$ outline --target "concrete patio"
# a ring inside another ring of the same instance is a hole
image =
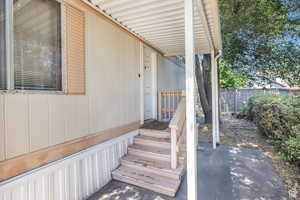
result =
[[[210,144],[200,144],[198,150],[198,194],[200,200],[288,200],[288,195],[283,185],[281,178],[277,175],[268,161],[268,159],[261,151],[225,146],[219,146],[214,152]],[[130,185],[115,181],[111,182],[91,197],[90,200],[114,200],[116,199],[125,200],[182,200],[187,199],[186,194],[186,180],[184,180],[175,198],[172,198]]]

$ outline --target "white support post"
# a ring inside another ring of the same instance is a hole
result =
[[[211,55],[211,74],[212,92],[212,126],[213,142],[213,146],[214,150],[216,148],[217,140],[217,110],[216,108],[217,104],[216,99],[217,93],[216,84],[217,80],[215,66],[214,50],[213,52],[212,50]]]
[[[186,126],[187,130],[186,134],[187,152],[187,200],[197,200],[197,151],[196,130],[195,107],[195,97],[194,99],[195,93],[194,85],[195,75],[195,49],[194,42],[195,44],[194,35],[194,0],[185,0],[185,46],[186,68]]]
[[[215,57],[214,62],[215,73],[216,87],[216,95],[215,99],[216,103],[216,109],[215,107],[216,111],[216,142],[219,143],[220,143],[220,127],[219,129],[220,122],[219,117],[220,119],[219,112],[219,87],[218,74],[218,70],[217,61]]]

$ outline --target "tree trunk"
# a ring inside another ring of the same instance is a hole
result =
[[[212,122],[212,97],[211,76],[211,59],[210,54],[205,54],[203,58],[202,65],[200,63],[199,58],[196,54],[196,78],[201,104],[205,117],[205,123],[207,123],[211,124]]]

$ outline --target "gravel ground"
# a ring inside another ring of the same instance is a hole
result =
[[[295,199],[300,200],[300,169],[294,166],[283,160],[270,140],[263,136],[252,122],[245,120],[241,119],[237,119],[229,115],[222,115],[221,133],[220,131],[221,144],[230,146],[243,147],[253,149],[258,149],[263,151],[265,155],[269,157],[271,164],[279,175],[283,178],[285,186],[288,190],[289,194],[291,200]],[[206,142],[211,143],[212,139],[211,135],[211,127],[202,123],[199,130],[199,136],[198,138],[200,142]]]

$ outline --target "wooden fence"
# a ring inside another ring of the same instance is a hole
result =
[[[220,109],[222,113],[240,112],[244,107],[248,101],[250,97],[255,96],[262,94],[276,94],[287,95],[291,94],[300,95],[300,89],[285,89],[281,88],[261,89],[255,89],[249,88],[251,89],[225,89],[220,91]],[[160,121],[170,121],[173,117],[175,113],[177,107],[182,98],[185,97],[185,91],[165,91],[159,92],[158,109],[158,117]],[[197,95],[195,100],[197,109],[201,109],[200,97]],[[195,93],[198,94],[198,92]]]
[[[251,89],[225,89],[220,91],[220,106],[221,112],[226,113],[234,112],[238,112],[242,111],[248,101],[251,97],[263,94],[275,94],[288,95],[294,93],[295,95],[295,92],[291,89],[274,88],[266,89],[255,89],[249,88]],[[201,106],[199,98],[198,97],[197,103]]]
[[[279,90],[277,89],[232,89],[228,90],[224,90],[220,91],[220,106],[221,112],[227,113],[230,112],[241,112],[248,101],[251,97],[263,94],[279,94]]]

